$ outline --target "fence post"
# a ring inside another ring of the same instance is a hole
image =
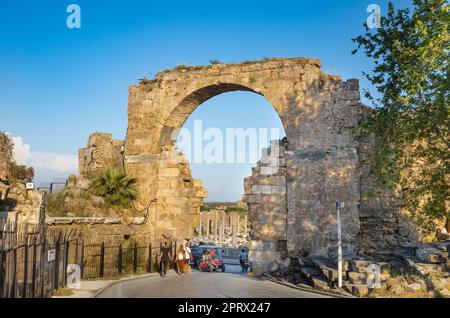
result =
[[[121,274],[122,274],[122,262],[123,256],[122,245],[120,242],[119,246],[118,255],[118,273]]]
[[[22,298],[27,298],[28,273],[28,240],[25,244],[25,248],[24,263],[24,285]]]
[[[148,256],[147,272],[150,273],[152,272],[152,245],[153,244],[149,243],[148,251],[149,257]]]
[[[45,278],[45,254],[46,244],[46,240],[44,239],[41,244],[41,298],[44,298]]]
[[[104,265],[105,249],[104,242],[101,243],[100,252],[100,271],[99,276],[102,277],[104,276]]]
[[[74,263],[77,264],[78,264],[78,237],[75,241],[75,258]]]
[[[81,243],[81,250],[80,261],[80,265],[81,275],[80,273],[81,278],[83,278],[84,272],[84,240],[82,240]]]
[[[133,261],[133,272],[135,273],[137,272],[138,258],[137,248],[137,244],[135,241],[134,247],[134,251],[133,249],[134,254]]]
[[[59,272],[60,252],[60,237],[58,234],[58,238],[55,244],[55,252],[54,269],[53,286],[53,290],[58,289],[59,287]]]
[[[31,292],[31,297],[34,298],[35,298],[36,277],[36,263],[37,251],[36,242],[34,242],[33,245],[33,254],[32,269],[32,273]]]
[[[4,265],[3,267],[5,257],[6,257],[5,253],[3,250],[3,246],[0,245],[0,298],[3,298],[3,287],[5,280]]]
[[[63,264],[64,264],[63,272],[64,276],[64,288],[67,284],[67,267],[69,263],[69,255],[70,257],[69,251],[70,245],[70,241],[66,239],[65,246],[65,255]]]
[[[13,276],[10,294],[11,299],[12,298],[16,298],[16,289],[17,271],[17,249],[15,246],[13,249]]]

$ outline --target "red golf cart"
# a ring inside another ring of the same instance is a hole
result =
[[[225,266],[223,262],[222,248],[217,247],[213,246],[201,246],[203,252],[209,252],[209,256],[207,260],[202,259],[201,257],[198,261],[198,267],[200,271],[212,271],[210,272],[216,271],[219,269],[223,272],[225,272]]]

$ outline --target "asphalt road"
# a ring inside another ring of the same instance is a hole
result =
[[[200,272],[194,269],[187,275],[179,275],[175,273],[170,273],[165,278],[157,276],[122,282],[112,285],[96,297],[103,298],[317,298],[326,297],[319,294],[304,291],[277,284],[269,281],[247,277],[240,271],[240,267],[235,265],[227,265],[226,273],[216,272]]]

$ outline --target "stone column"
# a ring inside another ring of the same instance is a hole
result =
[[[215,225],[214,230],[215,240],[219,239],[218,238],[218,231],[219,233],[218,226],[218,213],[219,212],[215,211],[214,220],[215,218]]]
[[[240,215],[237,215],[237,235],[240,235]]]
[[[236,234],[236,213],[234,212],[230,215],[232,215],[231,221],[232,233],[232,241],[233,245],[236,244],[237,239]]]
[[[202,222],[203,212],[200,212],[199,215],[199,236],[202,236],[202,226],[203,226]]]
[[[208,212],[210,211],[206,212],[207,219],[206,234],[208,238],[210,234],[210,212]]]
[[[244,234],[247,235],[248,233],[248,217],[247,213],[244,217]]]
[[[225,216],[226,215],[222,214],[221,221],[221,240],[222,244],[224,242],[225,234]]]

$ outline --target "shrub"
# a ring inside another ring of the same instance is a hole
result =
[[[109,169],[95,179],[92,185],[92,190],[94,194],[100,196],[104,198],[106,202],[112,205],[118,205],[124,207],[129,207],[131,203],[137,196],[137,192],[135,186],[136,180],[131,178],[128,178],[124,172],[119,170],[113,169]]]

